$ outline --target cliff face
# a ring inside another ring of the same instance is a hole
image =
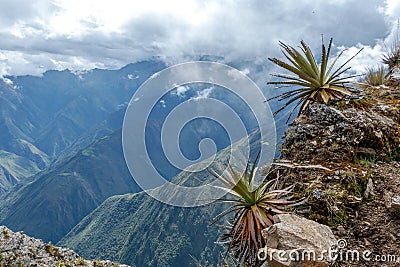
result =
[[[296,183],[299,194],[305,193],[309,198],[309,207],[297,211],[312,220],[329,225],[339,239],[344,239],[347,243],[345,249],[356,250],[362,255],[363,251],[368,250],[372,252],[369,261],[360,257],[358,261],[345,259],[340,262],[341,266],[381,266],[382,255],[386,255],[386,259],[393,255],[388,266],[396,266],[400,260],[400,162],[400,87],[391,85],[391,86],[370,87],[363,90],[360,98],[338,102],[331,106],[313,104],[307,114],[298,117],[286,132],[281,159],[273,168],[288,184]]]
[[[13,232],[4,226],[0,226],[0,266],[40,266],[47,267],[58,266],[93,266],[114,267],[118,266],[123,267],[129,267],[126,265],[122,265],[108,261],[95,260],[95,261],[86,260],[82,258],[72,250],[65,248],[56,247],[48,243],[46,244],[41,240],[30,237],[21,232]]]

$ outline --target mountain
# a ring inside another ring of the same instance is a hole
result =
[[[307,114],[297,117],[286,133],[281,159],[268,172],[275,177],[279,177],[285,186],[296,184],[296,192],[307,197],[307,205],[298,207],[297,211],[300,216],[328,225],[338,238],[345,241],[354,251],[374,250],[375,255],[396,255],[400,248],[399,242],[395,242],[399,237],[400,227],[397,222],[400,214],[400,174],[400,144],[399,133],[400,119],[398,115],[399,105],[400,94],[397,87],[379,86],[364,89],[362,99],[342,100],[330,106],[316,103],[312,104]],[[211,204],[205,207],[189,208],[172,207],[159,202],[142,192],[138,193],[111,197],[85,218],[62,239],[59,244],[71,247],[88,258],[105,257],[138,267],[149,266],[199,266],[215,266],[221,251],[221,247],[213,243],[220,236],[218,226],[208,226],[210,220],[224,207],[219,204]],[[172,180],[183,185],[207,181],[209,177],[206,171],[196,174],[183,172]],[[358,261],[344,259],[351,266],[381,266],[382,262],[375,262],[365,259]],[[222,150],[217,157],[223,162],[223,154],[227,150]],[[164,192],[167,196],[177,192]]]
[[[81,255],[88,258],[105,258],[134,266],[196,266],[193,258],[205,263],[214,263],[222,251],[220,246],[215,244],[219,229],[217,226],[208,226],[212,218],[221,211],[222,206],[216,205],[208,205],[204,207],[190,208],[174,207],[157,201],[149,196],[144,192],[111,197],[85,218],[59,242],[59,245],[73,248]],[[206,178],[207,172],[195,175],[182,172],[174,179],[178,180],[182,179],[186,181],[197,178]]]
[[[23,230],[27,233],[48,241],[56,242],[63,236],[85,216],[98,206],[108,197],[119,194],[138,192],[140,189],[131,177],[124,161],[121,143],[121,131],[116,131],[112,135],[102,138],[73,156],[58,163],[46,170],[37,174],[24,183],[19,183],[0,200],[0,224],[6,225],[13,230]]]
[[[74,155],[78,151],[99,138],[110,134],[121,127],[121,123],[115,123],[116,119],[120,122],[127,104],[135,91],[148,77],[166,67],[166,63],[156,60],[150,60],[130,64],[118,70],[107,70],[95,69],[82,73],[73,73],[69,70],[59,71],[47,71],[40,77],[27,75],[23,76],[5,76],[0,82],[0,150],[24,158],[29,162],[27,171],[14,177],[12,173],[1,174],[0,193],[6,191],[17,182],[47,168],[53,163]],[[161,99],[167,102],[167,109],[162,104],[155,107],[157,111],[152,113],[157,127],[174,105],[191,98],[199,96],[199,91],[189,89],[184,96],[176,94],[169,94]],[[265,66],[261,64],[256,65],[252,62],[233,62],[231,65],[239,69],[245,69],[253,79],[260,84],[264,83],[264,76]],[[169,168],[159,171],[171,178],[179,172],[175,169]],[[229,95],[224,91],[213,90],[223,99],[232,101],[233,94]],[[227,146],[226,138],[217,142],[218,151]],[[222,59],[205,56],[199,60],[220,60]],[[278,123],[279,134],[283,132],[280,127],[284,123]],[[196,143],[202,136],[198,136],[192,143]],[[195,157],[197,152],[189,151]],[[159,157],[155,150],[154,157]],[[191,137],[184,141],[192,141]]]
[[[133,266],[197,266],[196,261],[206,265],[214,264],[222,253],[222,246],[215,244],[221,230],[218,226],[209,225],[212,219],[224,209],[226,205],[212,203],[204,206],[192,208],[175,207],[158,201],[143,192],[110,197],[72,229],[59,243],[59,245],[70,247],[86,258],[106,258]],[[207,170],[197,172],[183,171],[172,179],[173,183],[185,186],[199,186],[209,183],[213,178]],[[215,161],[212,166],[216,169],[224,165],[229,156],[231,147],[229,146],[218,153]],[[251,153],[253,160],[259,149],[259,132],[254,132],[250,135]],[[161,188],[161,192],[168,196],[177,196],[179,192],[169,190],[169,188]],[[241,140],[233,145],[233,149],[237,151],[245,142]],[[199,200],[211,198],[206,195],[201,195]],[[244,161],[239,158],[237,164]]]
[[[30,176],[36,173],[40,170],[37,165],[33,162],[25,158],[6,151],[0,150],[0,195],[6,191],[12,186],[16,184],[25,178]]]
[[[0,192],[7,190],[16,182],[47,168],[51,163],[72,155],[92,142],[122,127],[120,122],[118,126],[108,120],[113,120],[113,114],[121,113],[138,87],[150,76],[161,69],[165,68],[165,64],[159,61],[144,61],[128,65],[118,70],[104,70],[96,69],[80,74],[73,73],[68,70],[60,71],[47,71],[41,77],[31,76],[8,76],[0,81],[0,149],[6,153],[15,154],[19,161],[23,158],[29,162],[27,171],[14,177],[12,173],[1,175]],[[18,161],[12,164],[18,165]]]
[[[72,73],[68,71],[48,71],[41,77],[26,76],[6,77],[8,82],[0,83],[0,188],[0,223],[16,231],[22,230],[29,234],[47,241],[57,242],[87,215],[100,205],[107,198],[119,194],[134,193],[140,190],[131,177],[126,167],[122,152],[120,130],[127,103],[137,88],[151,75],[166,65],[157,61],[145,61],[129,65],[119,70],[94,70],[84,73]],[[146,130],[150,132],[146,137],[149,144],[147,148],[152,161],[159,163],[157,170],[169,179],[177,175],[179,171],[168,163],[164,154],[160,153],[161,143],[160,137],[163,123],[171,110],[181,102],[205,95],[203,90],[209,90],[209,85],[205,88],[197,86],[189,86],[183,95],[178,94],[176,90],[162,97],[152,110]],[[217,152],[230,145],[229,137],[218,124],[205,120],[191,122],[183,128],[179,143],[185,156],[195,161],[200,155],[199,144],[205,137],[215,141]],[[208,221],[203,221],[204,217],[215,215],[216,209],[209,207],[201,208],[193,212],[186,209],[172,208],[152,200],[143,193],[132,194],[132,199],[139,197],[147,205],[139,206],[140,201],[125,202],[137,209],[134,216],[152,219],[163,222],[168,214],[192,218],[198,227],[207,228]],[[172,241],[178,243],[183,234],[193,245],[193,238],[202,240],[201,247],[197,249],[194,256],[204,262],[209,255],[218,256],[219,252],[218,246],[207,252],[201,252],[207,247],[213,246],[213,233],[207,234],[200,232],[193,236],[190,234],[177,232]],[[136,256],[125,250],[120,256],[127,261],[142,263],[149,260],[147,256],[141,261],[141,256],[152,251],[157,244],[155,233],[165,232],[167,228],[159,229],[151,225],[154,237],[147,243],[142,242],[135,245],[142,251]],[[236,111],[243,118],[249,118],[248,112],[252,112],[233,93],[229,94],[222,88],[214,86],[211,94],[222,101],[237,107]],[[192,254],[182,244],[172,255],[157,259],[162,264],[174,260],[186,264],[193,264]],[[110,221],[129,214],[122,213],[126,206],[113,206]],[[146,206],[156,215],[159,209],[166,213],[159,218],[150,217],[146,214]],[[175,182],[191,181],[194,177],[181,174],[174,178]],[[254,127],[254,122],[244,119],[248,132]],[[145,230],[142,225],[137,224],[135,234]],[[207,179],[209,173],[204,173],[195,179]],[[191,225],[190,220],[185,219],[177,224]],[[126,242],[125,238],[135,238],[128,232],[121,237]],[[133,223],[134,217],[123,219],[129,224]],[[165,233],[163,238],[171,238]],[[170,240],[165,244],[172,244]]]
[[[222,247],[214,243],[217,239],[220,228],[216,226],[208,226],[212,218],[220,211],[222,207],[210,206],[195,208],[177,208],[156,201],[143,192],[141,193],[110,197],[98,208],[84,219],[65,237],[60,241],[60,245],[74,248],[81,255],[88,258],[106,257],[112,260],[135,266],[196,266],[194,258],[203,263],[214,263],[222,251]]]

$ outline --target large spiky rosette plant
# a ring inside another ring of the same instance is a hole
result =
[[[278,179],[266,181],[257,186],[254,185],[254,181],[256,169],[256,164],[251,164],[247,163],[245,170],[242,174],[238,173],[232,167],[228,165],[227,174],[224,176],[217,174],[214,170],[209,170],[211,174],[224,184],[227,187],[219,188],[227,192],[228,197],[218,200],[232,204],[229,208],[222,212],[213,219],[212,224],[216,222],[222,218],[233,214],[224,226],[222,227],[228,231],[220,237],[220,243],[227,245],[227,254],[232,252],[234,257],[241,263],[245,262],[253,266],[257,266],[258,262],[257,255],[258,250],[265,246],[265,241],[261,234],[262,230],[273,225],[273,215],[287,212],[290,207],[304,203],[304,199],[300,200],[292,200],[294,185],[279,190],[280,184]]]
[[[352,67],[345,67],[352,59],[362,51],[362,48],[354,55],[342,64],[333,72],[334,67],[338,60],[343,54],[345,50],[342,50],[329,66],[328,64],[333,40],[331,37],[327,50],[322,37],[322,47],[321,60],[320,64],[317,63],[311,50],[307,44],[303,41],[300,42],[301,52],[292,47],[280,42],[281,50],[288,62],[275,58],[267,58],[272,62],[290,72],[292,74],[273,74],[272,76],[285,80],[268,82],[267,84],[278,85],[278,88],[283,87],[296,87],[293,89],[270,99],[278,98],[279,101],[287,101],[284,105],[277,110],[274,114],[275,115],[297,100],[298,102],[291,111],[287,120],[288,122],[296,108],[300,106],[298,115],[304,112],[311,102],[318,102],[328,104],[331,100],[340,99],[347,95],[351,95],[349,83],[351,78],[359,76],[357,75],[342,76]]]

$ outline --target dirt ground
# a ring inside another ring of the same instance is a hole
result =
[[[400,196],[400,162],[392,162],[388,163],[378,162],[368,168],[371,173],[371,177],[373,181],[374,195],[369,201],[363,201],[355,210],[355,218],[348,220],[344,225],[333,228],[336,237],[346,240],[347,244],[346,249],[359,252],[359,261],[355,260],[353,261],[351,256],[347,257],[343,255],[344,260],[339,262],[339,266],[400,266],[400,211],[392,211],[387,208],[386,202],[388,197],[396,195]],[[370,260],[364,259],[363,253],[367,253],[365,258]],[[368,251],[372,252],[369,255]]]

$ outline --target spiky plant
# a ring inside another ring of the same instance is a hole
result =
[[[383,64],[387,64],[390,70],[400,65],[400,43],[398,42],[399,43],[395,43],[384,55],[382,59]]]
[[[226,198],[219,201],[231,203],[233,205],[221,213],[214,218],[212,224],[224,217],[233,213],[233,217],[223,227],[228,231],[220,237],[220,243],[227,245],[227,254],[232,252],[239,263],[246,263],[256,267],[259,263],[257,257],[257,253],[259,249],[265,246],[265,241],[261,235],[261,231],[273,224],[273,215],[286,212],[288,208],[303,203],[304,200],[292,200],[294,185],[288,187],[283,189],[279,189],[279,181],[276,179],[264,182],[258,186],[254,186],[254,181],[256,165],[247,163],[244,173],[240,174],[228,166],[227,176],[222,176],[218,174],[213,170],[209,170],[211,174],[221,181],[227,188],[219,188],[226,191],[232,198]]]
[[[300,106],[298,115],[305,111],[309,104],[314,101],[327,104],[332,100],[343,98],[346,95],[351,95],[348,84],[349,79],[356,77],[358,75],[342,76],[351,67],[345,67],[349,61],[353,59],[356,55],[360,53],[362,49],[341,65],[334,72],[333,69],[338,60],[343,54],[345,50],[342,50],[328,67],[329,58],[332,46],[333,39],[331,38],[327,50],[322,37],[322,51],[320,64],[318,65],[312,52],[308,45],[303,41],[300,42],[301,46],[301,52],[292,47],[280,42],[281,50],[288,62],[285,62],[276,58],[268,58],[269,60],[292,73],[290,74],[273,74],[272,76],[283,79],[283,81],[276,81],[268,82],[268,84],[277,85],[280,87],[292,86],[296,88],[279,95],[270,99],[278,98],[279,101],[286,100],[288,101],[273,114],[275,115],[294,102],[299,101],[291,111],[287,120],[288,122],[296,108]]]
[[[388,65],[389,69],[389,73],[395,67],[400,65],[400,41],[399,34],[400,20],[398,20],[397,25],[397,33],[389,48],[385,45],[386,51],[382,58],[382,62],[387,65]]]

